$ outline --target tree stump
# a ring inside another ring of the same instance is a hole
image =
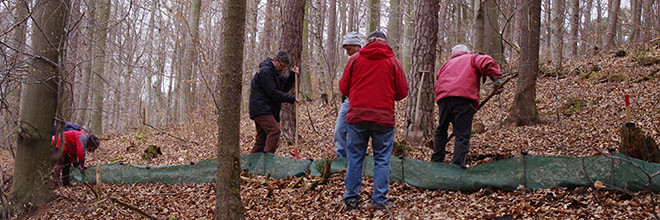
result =
[[[149,145],[147,149],[146,148],[144,152],[142,155],[142,160],[144,160],[148,161],[154,158],[158,155],[162,155],[161,149],[155,145]]]
[[[621,153],[636,158],[649,162],[660,163],[660,149],[658,145],[653,138],[647,136],[642,133],[641,129],[636,127],[631,123],[627,123],[620,129],[621,139]]]

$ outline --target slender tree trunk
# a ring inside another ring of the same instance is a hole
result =
[[[573,1],[571,4],[571,34],[570,49],[570,53],[572,57],[576,57],[578,52],[578,42],[580,22],[580,6],[579,1]]]
[[[182,71],[180,83],[181,83],[181,89],[179,105],[180,109],[178,110],[179,114],[178,119],[185,121],[190,117],[193,110],[192,105],[193,95],[192,97],[193,65],[197,53],[196,53],[199,40],[199,25],[201,4],[201,0],[194,0],[191,4],[189,19],[188,24],[188,30],[191,36],[188,36],[184,52],[184,57],[182,67]]]
[[[484,1],[478,0],[474,1],[473,10],[474,16],[474,20],[472,34],[472,38],[473,50],[479,52],[485,52],[484,37],[484,26],[485,18],[484,5]]]
[[[608,19],[607,28],[606,32],[605,37],[603,40],[602,48],[607,51],[608,50],[613,49],[615,46],[615,41],[617,26],[618,12],[619,14],[620,4],[621,0],[612,0],[611,5],[608,5],[609,9],[608,14]]]
[[[521,53],[520,55],[521,43],[521,35],[526,32],[522,29],[523,25],[523,22],[526,22],[525,18],[527,17],[525,13],[527,12],[522,8],[525,6],[523,1],[515,0],[515,17],[513,34],[513,38],[518,52],[514,52],[512,56],[512,64],[519,64]]]
[[[632,13],[632,28],[630,37],[630,41],[634,43],[638,41],[639,41],[641,29],[641,19],[642,1],[640,0],[630,0]]]
[[[348,20],[348,32],[356,31],[359,29],[355,27],[357,26],[355,23],[356,11],[360,11],[358,10],[360,9],[356,10],[356,0],[347,0],[349,1]]]
[[[519,0],[520,5],[525,5],[524,9],[526,13],[524,15],[527,22],[523,22],[521,27],[523,31],[521,37],[521,61],[518,68],[519,72],[518,80],[514,98],[513,107],[505,123],[517,126],[521,126],[533,124],[539,122],[539,118],[535,103],[536,85],[536,80],[538,73],[539,43],[541,4],[541,0]]]
[[[656,23],[655,19],[657,18],[653,13],[653,5],[655,1],[656,0],[644,0],[644,6],[643,10],[644,18],[644,40],[646,41],[650,40],[656,36],[657,36],[657,32],[655,32],[654,27],[655,23]]]
[[[484,28],[483,32],[484,42],[484,52],[492,56],[500,65],[504,65],[506,62],[504,58],[503,48],[502,43],[502,34],[500,33],[499,20],[499,14],[498,7],[495,0],[486,0],[484,3],[484,10],[485,14],[484,19]]]
[[[218,109],[217,179],[216,186],[216,205],[214,218],[217,220],[223,219],[231,220],[244,218],[244,208],[241,201],[240,190],[240,120],[242,77],[242,62],[235,62],[243,59],[243,54],[245,35],[246,0],[226,0],[227,15],[225,17],[226,28],[224,34],[225,44],[220,84],[220,96],[219,101],[216,105]]]
[[[103,134],[103,122],[102,124],[104,91],[105,61],[106,45],[108,29],[108,22],[110,11],[110,0],[99,0],[97,3],[97,26],[95,36],[94,58],[92,72],[93,70],[93,81],[94,89],[92,97],[93,110],[91,120],[91,128],[94,133],[99,134]]]
[[[84,110],[79,111],[78,118],[79,122],[85,125],[90,125],[88,118],[90,115],[91,100],[90,95],[90,91],[92,90],[93,74],[93,63],[95,56],[95,48],[94,44],[96,28],[97,27],[96,18],[96,1],[88,1],[86,9],[86,23],[87,25],[86,30],[87,52],[86,50],[87,61],[85,65],[82,73],[83,77],[82,93],[80,96],[80,107]]]
[[[328,2],[329,6],[327,11],[328,15],[327,35],[325,51],[326,53],[326,59],[327,71],[325,79],[326,79],[326,90],[328,94],[332,96],[334,101],[333,81],[336,77],[336,58],[337,44],[336,40],[337,30],[337,23],[336,8],[337,0],[329,0]]]
[[[2,131],[0,135],[5,135],[15,132],[11,132],[18,122],[19,103],[21,98],[21,88],[20,84],[22,80],[21,74],[26,71],[25,57],[22,53],[26,53],[26,45],[27,23],[29,14],[28,10],[29,6],[25,0],[18,0],[15,4],[15,9],[13,17],[14,24],[16,24],[13,34],[13,40],[10,45],[17,51],[12,53],[9,59],[8,68],[12,69],[17,75],[14,77],[20,80],[10,81],[1,88],[0,89],[1,99],[5,98],[4,95],[6,95],[8,105],[6,111],[1,111],[0,115],[3,116],[0,120],[6,121],[2,127]],[[11,136],[7,136],[7,140],[13,140],[16,136],[12,134]]]
[[[260,38],[260,42],[262,42],[262,54],[266,54],[270,55],[273,53],[271,45],[271,43],[273,36],[273,10],[272,10],[274,6],[273,1],[275,0],[267,0],[266,3],[265,13],[264,26],[263,33]],[[262,57],[263,60],[266,57]]]
[[[369,0],[369,14],[368,27],[368,31],[369,33],[377,30],[380,30],[380,0]]]
[[[595,21],[596,22],[594,26],[592,27],[596,30],[592,30],[596,33],[595,36],[596,36],[592,44],[593,44],[595,49],[598,49],[598,46],[601,44],[602,40],[602,34],[603,36],[602,29],[602,24],[601,26],[602,20],[602,0],[596,0],[596,7],[597,17]]]
[[[583,28],[581,31],[581,51],[587,51],[590,46],[591,41],[590,40],[593,36],[594,31],[593,27],[592,18],[592,14],[593,0],[586,0],[586,5],[584,11],[584,23]]]
[[[281,0],[285,2],[282,4],[281,27],[282,35],[279,42],[280,50],[288,52],[291,61],[289,65],[294,66],[300,66],[301,62],[302,44],[303,23],[305,4],[306,0]],[[296,119],[296,112],[293,104],[283,104],[281,116],[281,128],[283,136],[293,140],[296,130],[295,117]],[[292,89],[290,93],[293,94],[296,92]]]
[[[310,31],[311,27],[310,16],[305,16],[303,24],[303,61],[300,68],[302,76],[302,87],[304,95],[306,100],[312,99],[314,95],[311,73],[313,64],[313,43],[310,39]],[[309,13],[310,7],[310,2],[307,1],[305,5],[305,11]]]
[[[553,64],[558,68],[562,68],[563,54],[563,35],[562,31],[564,24],[565,14],[564,12],[565,4],[564,0],[553,0],[552,5],[552,25],[551,23],[552,31],[552,40],[551,38],[552,46],[552,60]]]
[[[41,58],[33,57],[30,62],[29,74],[23,86],[24,90],[21,98],[20,113],[21,129],[19,130],[14,168],[14,179],[10,190],[9,199],[16,213],[23,213],[28,210],[38,208],[54,198],[53,190],[54,186],[51,177],[52,164],[51,160],[52,150],[50,146],[51,134],[57,106],[57,93],[58,89],[57,78],[62,76],[60,71],[64,68],[61,60],[62,51],[64,47],[67,16],[68,1],[45,1],[37,0],[34,7],[31,41],[32,54],[37,55]]]
[[[392,48],[396,56],[402,57],[400,49],[401,30],[402,14],[400,8],[400,0],[390,0],[390,13],[388,21],[388,28],[387,39],[388,43]]]
[[[552,47],[551,43],[552,35],[552,30],[551,26],[552,20],[551,0],[543,0],[545,5],[544,7],[545,9],[545,22],[544,22],[540,24],[545,25],[546,38],[545,36],[544,40],[546,44],[544,48],[542,48],[543,54],[548,54],[545,52],[548,52]]]
[[[415,34],[412,55],[411,73],[408,74],[408,81],[411,82],[410,87],[411,91],[406,106],[406,126],[407,128],[405,132],[406,142],[417,145],[424,143],[419,141],[432,140],[433,136],[433,123],[434,97],[433,87],[435,79],[434,75],[435,67],[435,50],[437,45],[438,23],[438,15],[439,5],[437,0],[417,0],[415,7]],[[422,132],[422,139],[420,139],[413,134]]]
[[[415,26],[414,21],[415,23],[414,14],[414,0],[401,0],[406,2],[406,8],[404,9],[407,16],[405,16],[405,30],[403,40],[403,46],[402,51],[403,55],[403,59],[401,59],[406,74],[410,73],[411,55],[412,50],[411,50],[413,42],[413,34]]]

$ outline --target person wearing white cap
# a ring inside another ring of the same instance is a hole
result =
[[[335,150],[338,157],[343,158],[347,157],[346,150],[347,143],[348,125],[346,121],[346,113],[349,107],[349,100],[346,96],[342,96],[342,102],[337,118],[334,133],[334,138]],[[357,53],[361,47],[362,42],[361,38],[357,32],[350,32],[343,36],[343,41],[342,46],[345,51],[349,57]]]

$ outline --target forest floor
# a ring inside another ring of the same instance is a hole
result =
[[[539,75],[536,89],[537,109],[548,123],[521,127],[500,127],[500,120],[507,117],[516,87],[516,79],[506,85],[501,97],[501,108],[496,96],[476,114],[474,121],[483,123],[487,131],[472,135],[468,164],[473,165],[518,156],[523,149],[534,155],[589,156],[604,153],[608,147],[618,148],[620,141],[619,129],[625,120],[623,94],[631,94],[632,120],[649,136],[660,144],[660,64],[641,66],[633,58],[642,55],[660,58],[660,51],[657,47],[652,50],[616,58],[609,54],[587,58],[574,63],[568,63],[558,79],[549,70]],[[494,219],[499,216],[503,219],[578,219],[659,219],[660,198],[658,193],[638,192],[630,195],[586,187],[507,191],[486,189],[473,193],[467,193],[444,190],[423,190],[399,181],[390,184],[389,197],[396,205],[388,210],[367,209],[370,199],[372,178],[364,178],[361,196],[362,209],[350,211],[343,210],[344,174],[333,176],[327,185],[321,185],[313,191],[286,188],[298,178],[285,178],[270,186],[242,181],[241,194],[247,219]],[[212,110],[199,115],[195,122],[177,127],[137,130],[125,133],[105,135],[100,149],[88,154],[86,166],[116,162],[146,165],[180,164],[216,158],[218,115]],[[104,184],[102,188],[105,193],[122,199],[161,219],[211,219],[215,208],[215,190],[213,184],[174,185],[155,183],[135,184]],[[57,188],[55,200],[29,217],[31,219],[137,219],[141,217],[125,208],[107,203],[93,204],[96,200],[93,192],[79,182],[73,182],[73,187]],[[299,156],[303,158],[323,159],[335,157],[332,135],[339,103],[325,105],[316,101],[302,103],[299,108],[300,126]],[[241,127],[241,153],[248,153],[254,141],[255,132],[253,123],[246,114],[242,114]],[[3,147],[0,151],[0,169],[5,183],[0,189],[6,194],[14,167],[9,149]],[[397,123],[394,140],[400,140],[404,132],[405,100],[396,104]],[[432,150],[419,146],[408,152],[406,157],[429,161]],[[149,145],[160,146],[163,154],[150,161],[143,161],[140,154]],[[295,148],[283,140],[277,154],[291,157]],[[255,176],[244,171],[242,175],[251,178],[264,178]],[[556,107],[563,109],[557,121]],[[451,153],[453,141],[446,146]]]

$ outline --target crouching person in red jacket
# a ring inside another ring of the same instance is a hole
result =
[[[71,165],[72,165],[83,173],[85,157],[85,151],[92,152],[99,147],[100,142],[98,138],[94,135],[75,130],[70,130],[65,132],[64,133],[64,148],[61,150],[59,144],[61,139],[53,137],[53,141],[57,141],[57,144],[50,143],[55,146],[53,150],[54,166],[54,179],[56,187],[59,186],[70,186],[70,176],[69,176]]]
[[[341,92],[350,99],[349,107],[345,117],[348,124],[348,145],[346,149],[348,164],[345,179],[346,192],[343,197],[347,210],[359,209],[359,192],[361,187],[362,169],[368,143],[370,137],[372,142],[374,166],[373,191],[371,204],[376,208],[387,208],[393,205],[387,196],[390,172],[390,160],[393,144],[393,128],[395,124],[394,106],[395,102],[404,99],[408,94],[408,84],[400,61],[396,58],[394,53],[387,43],[385,33],[378,31],[374,31],[367,36],[368,44],[357,53],[350,57],[339,84]]]
[[[500,67],[493,58],[487,55],[476,53],[469,53],[467,46],[460,44],[452,47],[452,55],[448,61],[442,66],[437,75],[435,86],[434,85],[435,98],[439,111],[439,124],[435,131],[434,144],[434,151],[431,158],[431,162],[443,162],[445,155],[445,149],[448,139],[447,131],[450,121],[453,125],[453,131],[456,137],[454,151],[451,163],[456,164],[464,168],[466,167],[466,156],[469,150],[469,142],[471,135],[472,120],[479,102],[479,93],[480,85],[479,80],[481,77],[488,76],[494,81],[494,88],[498,87],[502,76]]]

